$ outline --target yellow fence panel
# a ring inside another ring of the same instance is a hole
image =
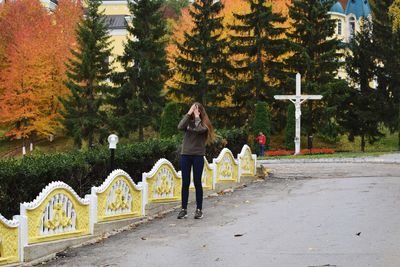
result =
[[[97,203],[95,222],[101,222],[138,217],[144,215],[144,208],[142,196],[143,190],[142,184],[136,185],[131,178],[125,171],[119,169],[112,172],[101,186],[97,187],[92,187],[91,193],[93,206]]]
[[[239,182],[240,178],[238,174],[238,164],[236,160],[234,158],[232,153],[229,149],[225,148],[224,148],[216,159],[213,159],[213,163],[215,167],[215,171],[214,173],[215,177],[214,181],[217,183],[230,182]]]
[[[251,149],[248,145],[244,145],[240,153],[237,158],[238,158],[239,166],[239,176],[255,176],[256,174],[256,165],[257,157],[256,155],[251,153]]]
[[[27,242],[30,244],[82,236],[90,234],[90,199],[81,199],[70,186],[62,182],[53,182],[46,186],[35,200],[31,202],[21,204],[21,216],[26,217],[27,225]]]
[[[19,262],[19,222],[16,220],[6,220],[0,213],[0,265],[2,265]]]
[[[177,201],[181,199],[181,194],[182,182],[181,173],[176,171],[171,163],[166,159],[159,159],[153,167],[151,171],[147,173],[143,173],[143,181],[145,188],[145,195],[146,203],[159,202],[164,202]]]

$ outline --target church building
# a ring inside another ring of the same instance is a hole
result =
[[[332,18],[336,20],[337,22],[336,32],[335,33],[337,37],[345,43],[349,43],[352,38],[360,29],[361,18],[371,19],[371,12],[369,4],[367,0],[338,0],[332,7],[329,12]]]

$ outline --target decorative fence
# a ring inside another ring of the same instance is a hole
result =
[[[181,171],[177,172],[171,163],[165,159],[159,159],[150,171],[142,174],[142,181],[136,185],[128,174],[122,170],[113,170],[100,187],[92,187],[90,195],[80,198],[70,186],[62,182],[53,182],[46,186],[33,202],[20,204],[20,215],[14,216],[14,220],[6,220],[0,213],[0,265],[24,261],[24,249],[34,244],[45,243],[49,241],[60,241],[78,237],[91,236],[94,232],[94,225],[119,221],[123,219],[131,219],[145,216],[145,206],[148,204],[167,203],[181,200],[181,192],[182,182]],[[229,149],[224,148],[211,165],[205,158],[202,180],[202,185],[205,190],[215,189],[215,183],[240,182],[240,176],[254,176],[256,169],[256,157],[246,144],[236,160]]]
[[[256,155],[251,153],[251,149],[248,145],[244,145],[241,151],[237,156],[238,160],[239,168],[239,177],[246,176],[255,176],[256,172],[256,165],[257,157]]]
[[[28,203],[22,203],[20,207],[20,212],[22,220],[21,227],[21,234],[25,237],[21,240],[23,245],[31,244],[82,236],[90,234],[90,198],[81,199],[70,186],[62,182],[53,182],[44,188],[37,198],[33,201]]]
[[[136,185],[131,178],[125,171],[119,169],[113,171],[107,178],[101,186],[97,187],[92,187],[91,192],[92,207],[91,210],[92,217],[94,222],[99,222],[138,217],[144,215],[143,194],[143,184]]]
[[[235,159],[232,153],[229,149],[225,148],[224,148],[216,159],[213,159],[213,163],[215,167],[214,174],[214,184],[216,183],[233,182],[240,182],[240,178],[238,174],[239,172],[239,168],[238,163]]]
[[[18,262],[20,260],[19,241],[19,222],[17,219],[9,220],[5,219],[4,217],[0,215],[0,265]]]

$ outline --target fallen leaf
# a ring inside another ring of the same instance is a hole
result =
[[[360,236],[361,232],[359,232],[355,234],[358,236]]]

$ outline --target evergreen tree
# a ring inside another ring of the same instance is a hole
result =
[[[264,102],[258,102],[255,106],[255,115],[252,127],[252,133],[256,136],[261,132],[266,136],[266,140],[265,149],[269,150],[270,146],[271,128],[271,116],[266,103]],[[257,148],[258,150],[258,146],[256,146]]]
[[[389,129],[393,132],[398,131],[398,149],[400,149],[400,57],[395,55],[400,55],[400,31],[393,31],[393,17],[389,15],[389,8],[394,5],[394,0],[381,0],[383,1],[372,0],[370,2],[373,15],[373,36],[374,54],[375,62],[377,62],[375,71],[377,79],[379,95],[385,99],[385,104],[379,108],[382,120]]]
[[[123,55],[118,59],[122,66],[123,71],[116,74],[113,80],[115,84],[119,86],[112,100],[115,107],[114,122],[121,135],[129,135],[133,130],[138,130],[139,136],[139,140],[143,142],[144,136],[143,131],[145,127],[153,125],[158,121],[162,110],[163,100],[161,93],[167,73],[166,48],[166,23],[160,11],[162,0],[135,0],[128,2],[129,8],[133,17],[131,25],[128,25],[128,34],[134,38],[129,39],[126,44]]]
[[[160,134],[161,138],[164,138],[171,137],[177,134],[177,125],[179,124],[180,120],[180,116],[177,103],[173,102],[168,102],[170,103],[167,103],[164,109],[163,113],[161,117],[161,121]]]
[[[375,64],[372,52],[372,32],[371,23],[367,20],[362,20],[360,32],[352,39],[349,52],[346,58],[346,68],[351,86],[347,94],[347,98],[339,109],[339,112],[343,115],[338,117],[338,121],[341,125],[349,134],[349,140],[353,142],[355,136],[361,136],[361,150],[365,152],[366,138],[372,144],[384,135],[379,130],[380,117],[378,110],[384,105],[379,100],[378,91],[370,86],[374,76],[374,72]]]
[[[105,22],[103,14],[98,11],[99,7],[103,2],[100,0],[86,0],[86,12],[85,16],[79,24],[76,31],[78,48],[72,51],[73,56],[69,61],[67,65],[67,74],[68,78],[65,84],[72,94],[69,97],[60,99],[65,109],[63,113],[63,123],[68,135],[74,138],[75,145],[82,148],[82,142],[90,147],[92,146],[96,138],[100,138],[105,135],[105,114],[100,109],[104,101],[104,96],[109,88],[107,80],[110,76],[110,69],[108,63],[111,51],[107,26]]]
[[[226,53],[227,43],[226,39],[221,36],[223,30],[222,19],[220,15],[223,5],[221,1],[207,0],[197,0],[193,3],[189,12],[194,22],[194,27],[190,33],[185,32],[185,37],[183,43],[177,43],[179,54],[176,59],[175,77],[181,77],[174,81],[175,85],[170,87],[171,93],[181,101],[185,103],[197,101],[203,104],[216,126],[220,126],[224,118],[222,105],[226,99],[226,95],[230,87],[230,79],[228,75],[228,71],[229,67]]]
[[[287,150],[293,150],[295,149],[295,145],[294,141],[295,137],[295,108],[294,104],[289,104],[287,110],[286,126],[285,133],[285,146]]]
[[[343,86],[344,82],[335,78],[340,67],[339,58],[342,55],[338,53],[340,42],[335,38],[333,38],[336,25],[334,20],[330,18],[329,11],[332,6],[336,1],[330,0],[323,1],[317,0],[294,0],[289,9],[289,13],[292,23],[292,30],[287,34],[290,40],[292,53],[287,62],[289,69],[294,72],[299,72],[302,76],[302,93],[307,94],[323,94],[323,101],[309,101],[303,105],[302,121],[303,127],[309,136],[317,132],[327,135],[334,135],[337,134],[334,120],[332,119],[336,114],[337,101],[334,91]],[[293,79],[295,75],[292,73],[289,78]]]
[[[287,50],[286,42],[283,38],[286,29],[281,26],[286,20],[281,14],[272,12],[272,4],[266,0],[249,0],[250,10],[248,14],[233,14],[238,23],[228,26],[236,33],[230,37],[232,54],[236,55],[237,60],[235,62],[234,73],[237,78],[235,82],[236,87],[233,95],[233,99],[238,109],[239,113],[248,116],[248,110],[253,110],[254,104],[258,101],[265,101],[270,105],[276,102],[273,97],[277,92],[280,85],[280,81],[284,80],[284,65],[282,61],[282,56]]]

